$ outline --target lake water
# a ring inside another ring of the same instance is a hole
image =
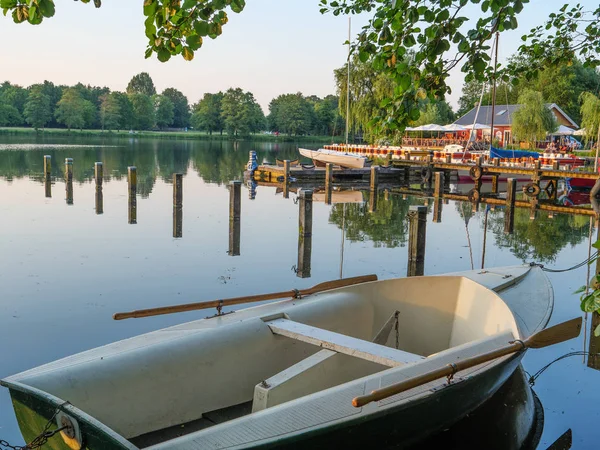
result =
[[[369,214],[368,195],[364,194],[365,203],[329,204],[314,202],[311,277],[298,277],[298,208],[293,191],[288,200],[274,187],[257,186],[253,200],[246,184],[242,186],[240,255],[229,255],[229,181],[241,180],[250,149],[258,151],[258,161],[297,158],[296,144],[213,141],[181,141],[138,139],[104,140],[98,139],[10,137],[0,136],[0,329],[0,378],[68,355],[131,336],[206,316],[203,311],[116,322],[112,320],[113,312],[307,287],[332,279],[374,273],[381,279],[406,276],[408,227],[406,216],[410,205],[424,204],[425,199],[380,192],[377,211]],[[556,268],[568,268],[588,258],[590,218],[557,214],[550,218],[542,212],[531,222],[528,210],[517,210],[514,235],[504,235],[502,210],[488,211],[486,268],[534,261]],[[577,355],[554,364],[538,380],[534,388],[545,409],[545,424],[540,447],[545,449],[569,428],[573,429],[573,448],[597,448],[599,429],[600,374],[587,366],[583,357]],[[429,200],[425,275],[449,272],[480,267],[483,245],[485,208],[473,213],[470,204],[451,202],[443,206],[443,222],[434,224]],[[551,325],[581,315],[578,296],[572,293],[586,282],[587,266],[572,271],[548,274],[556,293]],[[583,335],[579,339],[549,348],[527,352],[524,368],[531,374],[562,354],[588,349]],[[0,438],[15,444],[23,443],[6,389],[0,390]],[[173,238],[173,199],[172,174],[183,173],[182,238]],[[128,223],[127,166],[137,166],[137,223]],[[95,160],[104,162],[103,214],[96,214],[93,167]],[[64,159],[73,157],[74,181],[71,205],[65,199]],[[43,154],[52,155],[52,197],[46,198],[42,176]],[[459,186],[465,193],[471,187]]]

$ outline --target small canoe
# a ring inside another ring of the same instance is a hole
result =
[[[451,383],[441,379],[362,407],[353,407],[352,398],[480,353],[497,349],[513,339],[524,339],[546,326],[553,307],[553,290],[541,268],[527,265],[434,276],[383,280],[327,291],[297,299],[287,299],[187,323],[131,338],[53,362],[1,380],[1,384],[9,388],[21,431],[27,442],[37,436],[56,410],[60,411],[54,419],[58,424],[72,423],[70,437],[63,431],[49,441],[51,448],[125,449],[328,448],[371,448],[373,444],[412,445],[430,434],[447,428],[488,400],[516,370],[524,353],[508,355],[457,373]]]
[[[339,151],[322,149],[314,150],[299,148],[299,151],[302,156],[312,159],[315,165],[319,166],[323,166],[328,163],[334,164],[344,168],[362,168],[366,166],[368,159],[364,156],[357,154],[348,153]]]

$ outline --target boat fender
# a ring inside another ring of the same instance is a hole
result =
[[[478,203],[480,200],[480,194],[479,190],[475,189],[471,189],[468,193],[468,197],[471,203]]]
[[[82,442],[81,431],[77,420],[61,411],[59,411],[56,416],[56,423],[58,427],[67,427],[60,431],[60,435],[67,446],[71,449],[76,450],[80,450],[82,447]]]
[[[482,175],[482,171],[481,167],[477,166],[473,166],[475,167],[471,167],[469,173],[472,179],[476,181],[480,179]]]
[[[421,169],[421,177],[424,183],[426,183],[430,181],[432,177],[432,169],[429,167],[425,167]]]
[[[533,183],[529,183],[523,187],[523,191],[527,196],[531,197],[535,197],[539,196],[540,192],[540,188],[539,185]]]

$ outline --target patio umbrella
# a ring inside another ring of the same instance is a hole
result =
[[[558,129],[558,130],[553,133],[551,133],[552,135],[561,136],[565,136],[574,134],[574,130],[571,128],[567,127],[563,125],[560,125]]]
[[[443,126],[444,130],[449,132],[464,131],[468,130],[468,128],[464,126],[453,123],[454,124],[450,124]]]

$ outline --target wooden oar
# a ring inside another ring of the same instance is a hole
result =
[[[377,280],[377,276],[373,274],[324,282],[307,289],[285,291],[273,293],[239,297],[227,299],[185,304],[154,308],[125,312],[116,313],[112,316],[114,320],[121,320],[131,318],[137,318],[168,314],[211,308],[220,308],[233,305],[290,297],[299,297],[333,289]]]
[[[543,330],[522,341],[515,341],[506,346],[499,349],[461,360],[456,362],[395,384],[373,391],[367,395],[355,397],[352,401],[353,406],[360,407],[374,401],[378,401],[446,376],[451,376],[458,372],[494,359],[530,348],[542,348],[574,338],[580,334],[582,319],[579,317]]]

